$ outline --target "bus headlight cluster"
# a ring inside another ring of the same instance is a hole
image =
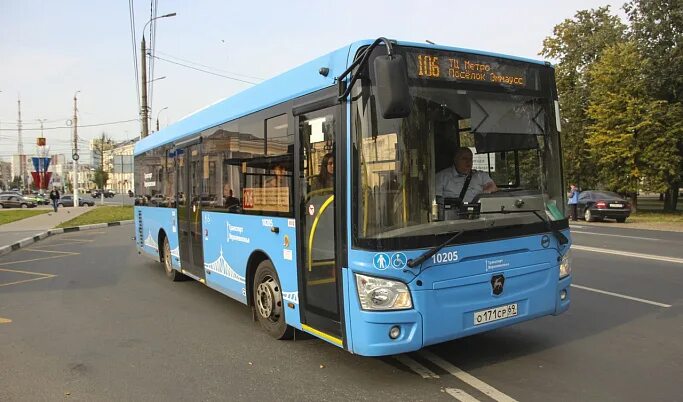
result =
[[[358,274],[356,274],[356,279],[357,289],[361,306],[363,310],[396,310],[412,308],[412,301],[410,293],[406,285],[402,282]]]
[[[569,254],[567,254],[563,256],[560,264],[559,277],[561,279],[571,274],[571,268]]]

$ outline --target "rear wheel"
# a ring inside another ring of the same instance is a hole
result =
[[[21,204],[21,208],[28,208],[28,205],[23,203]]]
[[[4,205],[2,204],[0,204],[0,209],[4,208]]]
[[[177,270],[173,268],[172,263],[172,258],[170,246],[169,242],[167,237],[164,237],[163,242],[161,260],[163,266],[165,270],[166,276],[173,281],[179,281],[184,280],[185,276]]]
[[[254,278],[252,295],[254,299],[253,304],[257,318],[262,328],[270,335],[276,339],[291,339],[295,330],[286,324],[284,313],[284,303],[280,283],[271,261],[265,260],[258,265]]]
[[[625,223],[626,219],[626,217],[618,217],[620,218],[616,218],[616,221],[619,223]]]
[[[58,207],[59,207],[63,208],[64,206],[64,204],[62,203],[58,203]]]
[[[591,209],[586,208],[584,214],[584,218],[586,222],[591,222],[595,220],[590,210]]]

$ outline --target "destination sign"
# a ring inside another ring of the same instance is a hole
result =
[[[407,53],[408,74],[410,78],[472,83],[538,90],[540,86],[539,79],[539,72],[537,66],[516,61],[492,57],[454,52],[436,51],[416,51]]]

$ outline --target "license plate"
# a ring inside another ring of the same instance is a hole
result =
[[[609,207],[616,208],[623,208],[624,205],[622,204],[609,204]]]
[[[515,303],[510,304],[485,310],[482,310],[474,313],[474,325],[478,325],[511,317],[517,316],[518,312],[518,305],[519,304]]]

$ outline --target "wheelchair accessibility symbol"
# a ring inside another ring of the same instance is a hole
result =
[[[392,263],[391,262],[389,255],[385,253],[378,253],[374,255],[373,260],[373,265],[375,269],[380,270],[385,270],[390,267]]]
[[[391,264],[394,269],[404,269],[407,263],[407,258],[405,254],[403,253],[394,253],[391,258]]]

